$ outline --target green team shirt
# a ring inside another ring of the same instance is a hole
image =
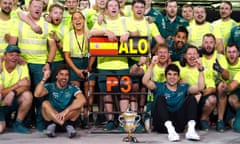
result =
[[[238,25],[232,28],[230,34],[230,36],[228,40],[228,44],[233,44],[233,43],[237,45],[239,51],[240,49],[240,24],[238,24]]]
[[[213,22],[213,26],[218,29],[219,29],[221,36],[223,40],[224,47],[226,47],[230,34],[231,29],[238,24],[237,23],[235,20],[231,19],[227,21],[222,21],[224,20],[220,19],[218,20],[217,20]]]
[[[56,84],[57,83],[48,83],[44,85],[45,87],[48,91],[47,97],[50,103],[53,107],[55,109],[59,112],[60,112],[67,108],[73,101],[77,94],[82,93],[80,89],[76,85],[72,84],[68,84],[68,86],[66,88],[62,89],[58,88]]]
[[[165,82],[163,83],[155,82],[156,88],[153,92],[154,96],[154,107],[156,104],[156,99],[161,96],[164,96],[166,100],[168,110],[171,112],[174,112],[180,109],[182,106],[184,102],[185,98],[188,94],[189,85],[187,84],[178,84],[177,89],[176,91],[172,91],[168,89]]]
[[[151,8],[148,13],[145,14],[145,16],[147,16],[151,17],[153,21],[156,25],[159,31],[160,31],[161,26],[161,22],[163,18],[163,16],[160,11],[157,10],[153,8]]]
[[[176,16],[175,20],[172,22],[169,20],[167,16],[164,16],[161,22],[160,32],[163,37],[166,38],[170,36],[172,36],[172,38],[175,34],[179,26],[182,26],[187,27],[189,25],[187,21],[184,19],[178,16]]]
[[[115,35],[120,36],[124,34],[125,32],[130,31],[137,31],[136,27],[135,27],[129,19],[125,17],[121,17],[119,16],[118,18],[113,20],[108,20],[110,19],[106,18],[106,23],[107,24],[103,23],[100,25],[96,22],[93,27],[93,29],[100,30],[108,30],[114,32]],[[97,60],[97,68],[100,69],[111,70],[115,70],[128,69],[128,62],[127,57],[98,57]]]
[[[202,25],[197,25],[195,21],[193,22],[192,23],[192,24],[187,27],[189,34],[188,39],[188,43],[196,46],[199,47],[202,45],[202,39],[205,34],[209,33],[213,33],[215,37],[221,39],[221,34],[219,29],[214,27],[211,23],[207,22],[206,22]]]
[[[220,82],[218,81],[223,79],[221,77],[219,73],[218,75],[218,71],[217,73],[213,68],[214,62],[215,64],[217,59],[219,63],[222,68],[226,69],[228,68],[228,64],[226,59],[224,55],[220,54],[218,54],[216,50],[215,51],[211,59],[207,59],[205,54],[202,57],[202,63],[205,69],[204,74],[205,75],[205,79],[212,79],[216,81],[216,82]],[[207,83],[206,84],[207,86]]]
[[[184,44],[182,48],[177,50],[176,49],[174,45],[174,40],[166,40],[166,42],[169,47],[169,51],[172,62],[177,61],[179,61],[184,55],[188,46],[187,44]]]
[[[23,65],[17,65],[12,72],[9,73],[6,69],[5,63],[3,60],[2,65],[2,71],[0,77],[0,84],[3,85],[4,88],[7,88],[15,84],[20,80],[24,78],[26,78],[30,79],[29,72],[27,64]]]

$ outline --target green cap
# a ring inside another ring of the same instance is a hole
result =
[[[5,52],[5,53],[9,53],[14,52],[21,53],[21,52],[18,46],[14,44],[10,44],[6,47]]]

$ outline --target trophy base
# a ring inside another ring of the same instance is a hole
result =
[[[138,143],[138,141],[136,137],[135,137],[129,136],[131,137],[124,137],[122,141],[125,142]]]

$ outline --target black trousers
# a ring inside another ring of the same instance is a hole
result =
[[[164,127],[164,123],[168,120],[172,121],[173,125],[178,133],[183,132],[188,121],[191,120],[197,120],[197,108],[198,106],[195,97],[190,95],[185,98],[183,105],[180,109],[174,112],[169,112],[167,106],[166,100],[164,96],[160,96],[156,99],[156,103],[155,108],[153,114],[153,130],[162,133],[167,133],[167,130],[165,126]]]

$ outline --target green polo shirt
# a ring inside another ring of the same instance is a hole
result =
[[[180,57],[183,57],[186,51],[188,45],[187,44],[183,45],[183,47],[182,48],[177,50],[174,46],[174,40],[167,40],[166,42],[169,47],[169,51],[170,55],[172,61],[178,61],[182,58]]]
[[[172,22],[169,20],[167,16],[164,16],[161,22],[160,32],[163,37],[166,38],[170,36],[174,36],[179,26],[182,26],[187,27],[189,24],[186,20],[178,16],[176,16],[175,20]]]
[[[61,89],[57,87],[56,83],[49,83],[45,84],[45,87],[48,91],[48,99],[50,103],[53,107],[55,109],[59,112],[60,112],[67,108],[73,101],[75,97],[78,93],[81,93],[81,90],[76,85],[72,84],[67,84],[69,85],[65,88]]]
[[[228,44],[232,44],[233,43],[237,45],[239,51],[240,49],[240,23],[239,25],[232,28],[230,34],[230,36],[228,40]]]

